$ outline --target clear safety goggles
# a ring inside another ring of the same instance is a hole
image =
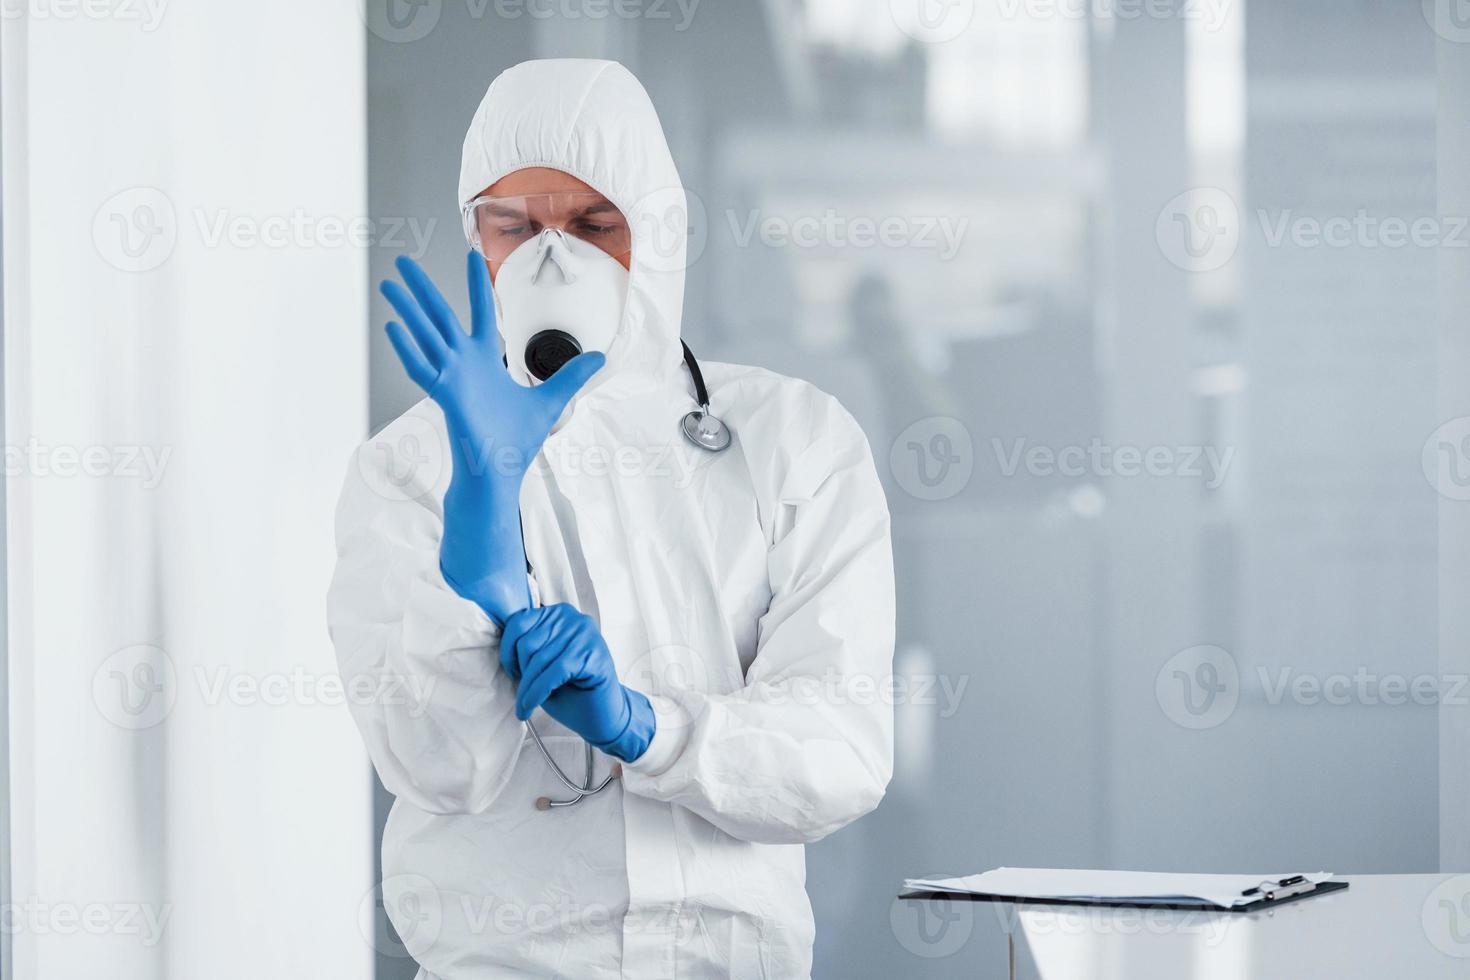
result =
[[[631,234],[626,220],[618,208],[600,194],[592,191],[508,196],[482,196],[463,205],[462,213],[465,235],[472,247],[488,260],[499,263],[518,247],[547,228],[555,228],[595,246],[614,258],[619,259],[631,253]]]

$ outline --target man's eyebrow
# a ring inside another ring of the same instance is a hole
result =
[[[486,203],[479,206],[481,211],[497,217],[509,217],[522,219],[526,218],[526,213],[523,209],[519,209],[505,205],[493,203]]]
[[[609,201],[603,200],[591,204],[584,208],[579,209],[576,213],[577,216],[581,216],[612,211],[617,213],[618,209]]]

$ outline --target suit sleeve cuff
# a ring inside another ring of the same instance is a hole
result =
[[[690,715],[678,702],[663,695],[647,694],[647,698],[653,709],[656,720],[655,733],[646,750],[633,762],[624,764],[624,769],[629,775],[653,778],[664,774],[682,754],[690,739]]]

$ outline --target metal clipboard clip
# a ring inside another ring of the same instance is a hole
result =
[[[1317,886],[1315,882],[1310,881],[1300,874],[1276,881],[1267,880],[1254,887],[1241,892],[1243,897],[1258,897],[1266,901],[1276,901],[1293,896],[1314,891]]]

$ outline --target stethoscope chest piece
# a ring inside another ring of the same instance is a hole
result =
[[[687,439],[697,447],[712,452],[721,452],[730,446],[732,438],[729,428],[717,417],[707,412],[695,410],[688,413],[682,418],[680,428]]]
[[[684,415],[680,423],[680,428],[684,435],[693,445],[707,451],[718,453],[728,448],[732,441],[731,430],[724,422],[709,411],[710,398],[700,367],[688,345],[681,342],[684,361],[692,379],[699,408]]]

